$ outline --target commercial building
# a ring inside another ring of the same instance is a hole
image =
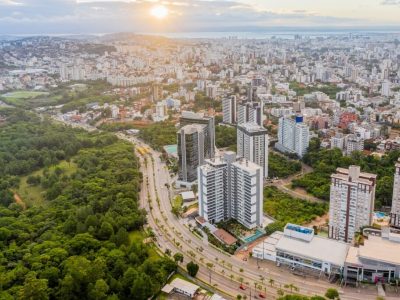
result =
[[[350,166],[349,169],[338,168],[336,173],[331,175],[330,198],[329,221],[329,237],[335,239],[350,243],[354,240],[355,233],[359,231],[361,227],[372,225],[373,213],[375,199],[376,181],[377,176],[373,174],[361,172],[359,166]]]
[[[381,282],[385,283],[392,282],[400,278],[400,231],[387,228],[382,229],[381,236],[370,235],[365,237],[364,244],[356,247],[340,241],[325,238],[314,234],[313,229],[291,224],[287,224],[283,232],[277,231],[253,248],[252,255],[254,258],[272,261],[279,265],[285,265],[290,266],[293,272],[300,272],[300,274],[309,273],[320,276],[324,274],[331,276],[342,276],[345,284],[357,284],[362,281],[374,283]]]
[[[261,167],[244,158],[236,159],[236,153],[232,152],[226,152],[223,157],[217,157],[213,159],[206,160],[204,165],[198,168],[198,181],[199,215],[212,224],[225,220],[234,219],[246,227],[251,229],[257,227],[262,226],[263,220],[263,172]]]
[[[232,96],[228,98],[224,98],[222,101],[223,118],[223,122],[226,124],[235,124],[236,122],[237,103],[236,96]]]
[[[391,212],[390,217],[390,225],[396,228],[400,229],[400,157],[399,159],[395,166],[394,186],[393,191],[393,195]]]
[[[309,143],[310,137],[309,128],[303,121],[303,117],[298,116],[294,119],[283,117],[279,119],[278,137],[278,141],[275,146],[279,151],[283,152],[296,154],[300,158],[306,154]]]
[[[182,127],[191,124],[202,124],[206,125],[204,140],[204,158],[210,158],[214,157],[215,153],[215,126],[214,117],[210,116],[206,116],[201,113],[196,113],[188,111],[183,111],[180,120],[180,126]]]
[[[370,235],[364,240],[364,244],[357,247],[350,247],[345,263],[345,267],[343,275],[347,283],[363,281],[374,283],[380,282],[387,283],[400,278],[400,231],[394,231],[386,227],[382,231],[381,236],[376,236]]]
[[[183,186],[189,186],[197,180],[197,167],[204,163],[205,156],[204,152],[205,134],[207,127],[206,125],[196,124],[191,124],[183,127],[179,130],[177,134],[178,144],[178,180],[177,184]]]
[[[237,122],[238,124],[251,123],[255,123],[261,126],[263,125],[263,103],[261,102],[243,102],[237,105]]]
[[[268,178],[268,155],[269,137],[266,129],[262,127],[255,123],[246,123],[238,125],[237,130],[237,152],[239,157],[242,157],[262,167],[263,171],[264,178]]]
[[[292,224],[287,224],[283,232],[275,232],[252,250],[252,257],[260,259],[264,259],[276,262],[278,265],[282,264],[287,265],[295,269],[307,271],[313,271],[322,274],[341,274],[344,266],[347,253],[350,246],[346,243],[340,242],[319,236],[316,236],[313,229],[308,228]]]

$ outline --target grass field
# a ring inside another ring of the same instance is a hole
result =
[[[141,244],[147,237],[147,236],[146,232],[142,230],[143,231],[135,231],[129,232],[129,239],[131,243],[137,243]],[[160,258],[160,256],[155,249],[154,246],[150,246],[149,252],[149,256],[150,260],[156,260]]]
[[[22,107],[35,107],[47,105],[52,105],[57,103],[57,100],[61,100],[61,96],[57,95],[51,96],[48,92],[32,91],[14,91],[16,92],[11,92],[1,95],[0,96],[6,104]]]
[[[21,198],[27,206],[42,206],[46,204],[44,197],[44,190],[40,185],[36,186],[29,185],[27,182],[28,176],[34,176],[43,175],[43,169],[36,171],[31,174],[27,176],[22,177],[20,183],[18,190],[15,191]],[[75,163],[71,162],[62,161],[57,165],[50,168],[50,171],[54,170],[56,167],[60,167],[64,172],[65,175],[70,175],[76,171],[77,167]]]

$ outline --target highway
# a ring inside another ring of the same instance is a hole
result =
[[[180,266],[185,269],[186,264],[191,261],[196,262],[200,267],[196,278],[207,284],[217,292],[226,298],[235,299],[237,295],[246,295],[247,299],[262,298],[258,296],[261,292],[267,299],[274,299],[279,297],[278,292],[282,289],[286,294],[292,292],[284,285],[295,285],[293,292],[308,296],[319,295],[324,295],[327,289],[331,287],[339,290],[341,299],[356,300],[360,299],[369,300],[376,299],[376,291],[351,288],[342,289],[323,280],[298,277],[292,274],[286,269],[277,267],[267,262],[255,262],[254,258],[246,262],[222,252],[195,236],[184,223],[171,212],[171,205],[170,198],[172,194],[172,184],[170,175],[166,165],[160,160],[161,154],[134,137],[117,132],[118,137],[133,144],[147,149],[147,154],[138,153],[136,146],[135,151],[140,161],[140,169],[143,175],[143,181],[140,196],[140,204],[148,213],[148,225],[153,231],[156,237],[156,245],[163,254],[168,248],[173,253],[183,253],[184,261]],[[240,289],[241,283],[245,286],[245,290]],[[94,128],[83,128],[92,131]],[[387,296],[386,299],[395,299]]]
[[[142,172],[144,177],[141,198],[142,205],[148,212],[148,223],[157,236],[157,244],[161,251],[168,249],[174,253],[178,252],[184,254],[184,265],[191,260],[196,262],[200,267],[198,278],[206,283],[210,283],[210,273],[211,275],[211,286],[222,290],[233,298],[240,294],[249,297],[251,292],[254,298],[256,285],[259,294],[260,289],[269,299],[277,297],[277,293],[280,288],[287,293],[291,291],[284,286],[292,284],[298,288],[297,292],[306,295],[323,295],[328,287],[337,288],[341,294],[341,299],[376,299],[376,291],[368,291],[349,288],[345,291],[325,281],[312,278],[305,279],[292,274],[286,269],[276,267],[264,262],[260,262],[260,268],[253,262],[244,262],[235,257],[221,252],[212,246],[196,237],[183,222],[174,215],[171,211],[170,195],[172,195],[172,184],[170,175],[165,164],[160,158],[161,154],[137,139],[120,134],[119,137],[127,140],[137,145],[148,149],[148,154],[143,156],[137,153],[141,158]],[[248,288],[244,291],[240,289],[241,282]],[[273,285],[268,282],[272,277]]]

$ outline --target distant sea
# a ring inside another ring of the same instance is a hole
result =
[[[226,38],[249,39],[269,39],[273,38],[288,39],[293,39],[297,36],[310,37],[310,38],[334,36],[343,36],[351,34],[356,35],[370,35],[368,36],[377,35],[400,35],[400,30],[395,31],[393,30],[345,30],[335,30],[333,31],[273,31],[263,32],[259,31],[251,32],[182,32],[160,33],[154,33],[144,32],[139,34],[164,36],[169,38],[184,39],[217,39]]]
[[[249,39],[269,39],[273,38],[286,39],[293,39],[297,36],[309,37],[311,38],[335,36],[347,36],[351,34],[360,36],[381,36],[385,35],[390,36],[400,37],[400,29],[393,30],[395,29],[391,29],[318,29],[303,30],[301,29],[271,30],[261,31],[263,30],[247,31],[212,31],[180,32],[131,32],[134,34],[162,36],[169,38],[182,39],[220,39],[224,38]],[[110,33],[96,33],[76,34],[74,33],[54,34],[41,33],[43,34],[20,34],[0,35],[0,40],[13,40],[24,37],[43,36],[64,37],[80,39],[94,37],[100,37],[106,35],[110,35]]]

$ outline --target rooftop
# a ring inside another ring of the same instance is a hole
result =
[[[230,246],[231,245],[235,244],[237,241],[238,240],[226,231],[223,229],[217,229],[214,233],[213,231],[214,236],[218,238],[220,240],[226,244]]]
[[[360,171],[360,167],[356,166],[350,166],[349,169],[343,168],[338,168],[336,169],[336,173],[331,176],[333,178],[339,179],[345,181],[353,182],[358,183],[362,183],[368,185],[374,185],[376,181],[377,175],[370,173],[362,172]]]
[[[364,245],[359,247],[360,248],[352,247],[350,249],[349,254],[346,259],[346,263],[357,264],[361,265],[362,263],[359,259],[365,259],[382,262],[390,264],[400,265],[400,244],[377,236],[370,235],[364,242]]]
[[[283,235],[279,240],[276,245],[276,249],[291,253],[303,257],[307,257],[313,260],[318,260],[331,263],[338,266],[343,266],[346,258],[349,247],[350,246],[345,243],[330,239],[318,236],[314,236],[311,241],[306,241],[294,238],[288,237]]]
[[[250,173],[252,173],[262,168],[258,165],[246,159],[243,158],[231,164],[238,167],[239,167],[244,170]]]
[[[201,131],[199,132],[203,131],[206,126],[207,125],[201,124],[190,124],[181,128],[178,133],[181,133],[182,131],[186,134],[191,134]]]
[[[245,123],[238,125],[238,128],[241,128],[250,133],[259,133],[259,132],[263,133],[267,133],[267,129],[261,126],[256,123]]]
[[[195,199],[195,195],[193,191],[184,191],[186,192],[182,192],[181,195],[184,201],[191,200]]]
[[[170,293],[175,289],[177,289],[185,292],[191,295],[195,294],[196,292],[199,288],[200,287],[188,281],[184,280],[180,278],[175,278],[171,283],[167,284],[163,287],[162,291],[169,294]]]

